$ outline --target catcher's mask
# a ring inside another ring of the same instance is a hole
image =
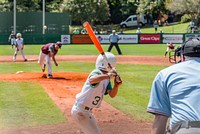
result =
[[[183,56],[196,57],[200,57],[200,40],[197,38],[190,38],[190,39],[186,41],[183,45],[181,49],[181,53],[183,61],[185,60],[185,57]]]
[[[116,63],[116,59],[115,55],[109,52],[105,52],[105,56],[107,57],[108,61],[107,63],[106,58],[105,60],[101,54],[97,57],[96,64],[96,69],[102,70],[105,71],[110,71],[111,68],[109,67],[108,62],[110,63],[112,67],[115,67]]]

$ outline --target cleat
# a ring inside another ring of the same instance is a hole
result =
[[[50,79],[53,78],[52,74],[48,74],[48,77],[46,77]]]
[[[28,60],[26,59],[23,61],[26,62]]]

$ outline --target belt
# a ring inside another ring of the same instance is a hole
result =
[[[74,105],[77,106],[78,106],[84,109],[84,110],[91,111],[93,109],[86,106],[80,104],[79,105],[76,101]]]
[[[172,126],[172,128],[171,133],[174,134],[180,129],[183,128],[189,129],[190,128],[200,128],[200,121],[183,121],[179,122]]]
[[[200,128],[200,121],[183,121],[185,122],[181,122],[181,128],[190,128],[191,127]]]

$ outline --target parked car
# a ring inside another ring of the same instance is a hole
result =
[[[137,26],[141,27],[145,25],[147,23],[147,19],[145,14],[142,14],[138,15],[130,15],[126,20],[121,22],[120,25],[120,27],[124,28],[127,27]]]

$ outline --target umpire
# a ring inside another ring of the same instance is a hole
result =
[[[119,55],[122,55],[121,51],[118,45],[119,37],[116,33],[116,31],[114,30],[112,30],[112,34],[109,35],[109,39],[110,45],[108,49],[108,52],[110,52],[113,46],[115,46],[117,50]]]
[[[147,110],[147,112],[151,113],[155,115],[155,117],[151,131],[151,134],[166,134],[166,126],[168,118],[170,118],[169,133],[172,134],[200,134],[200,105],[199,101],[200,95],[200,74],[199,76],[200,70],[200,39],[190,39],[183,44],[181,51],[182,61],[179,63],[162,70],[158,73],[153,82],[152,87],[150,99]]]

